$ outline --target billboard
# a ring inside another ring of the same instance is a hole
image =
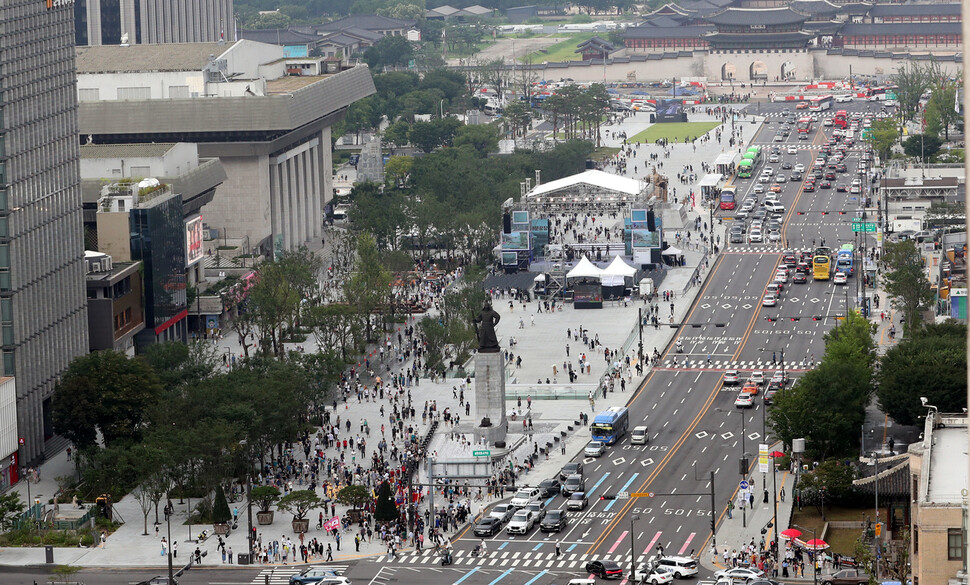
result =
[[[190,266],[201,260],[203,256],[203,225],[201,216],[198,216],[185,222],[186,238],[186,267]]]
[[[513,224],[529,224],[529,215],[528,211],[513,211],[511,220]]]
[[[654,247],[660,247],[660,236],[659,231],[654,231],[652,232],[646,229],[633,229],[631,232],[633,248]]]
[[[522,250],[530,250],[529,239],[529,232],[525,231],[515,231],[508,233],[502,233],[501,238],[501,246],[503,251]]]
[[[631,212],[631,223],[632,227],[637,228],[646,228],[648,223],[647,216],[647,209],[632,209]]]
[[[518,265],[518,256],[517,252],[502,252],[502,265]]]
[[[658,99],[656,106],[656,123],[684,122],[683,100],[677,99]]]

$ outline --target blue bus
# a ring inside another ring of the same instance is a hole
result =
[[[854,246],[851,244],[846,244],[838,251],[835,270],[838,272],[845,273],[848,278],[854,275]]]
[[[629,413],[627,407],[614,406],[599,414],[595,417],[591,425],[591,431],[592,439],[596,441],[600,441],[608,445],[612,445],[627,432],[629,421]]]

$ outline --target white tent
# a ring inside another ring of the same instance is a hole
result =
[[[662,255],[667,256],[678,256],[683,254],[683,251],[675,247],[671,246],[662,252]]]
[[[600,278],[603,271],[591,263],[584,255],[574,268],[567,273],[567,278]]]
[[[621,259],[619,255],[616,255],[610,265],[602,271],[602,284],[605,286],[620,286],[624,284],[624,277],[633,277],[636,273],[636,269],[628,265]]]
[[[538,274],[538,275],[534,277],[534,282],[545,282],[546,278],[544,274]]]

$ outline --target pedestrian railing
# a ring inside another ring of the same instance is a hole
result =
[[[513,400],[528,400],[531,396],[531,400],[586,400],[591,392],[595,392],[597,384],[574,384],[568,385],[546,384],[508,384],[506,388],[506,401]]]

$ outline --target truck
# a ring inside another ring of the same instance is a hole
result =
[[[822,578],[822,585],[868,585],[870,578],[866,573],[857,569],[843,569]]]

